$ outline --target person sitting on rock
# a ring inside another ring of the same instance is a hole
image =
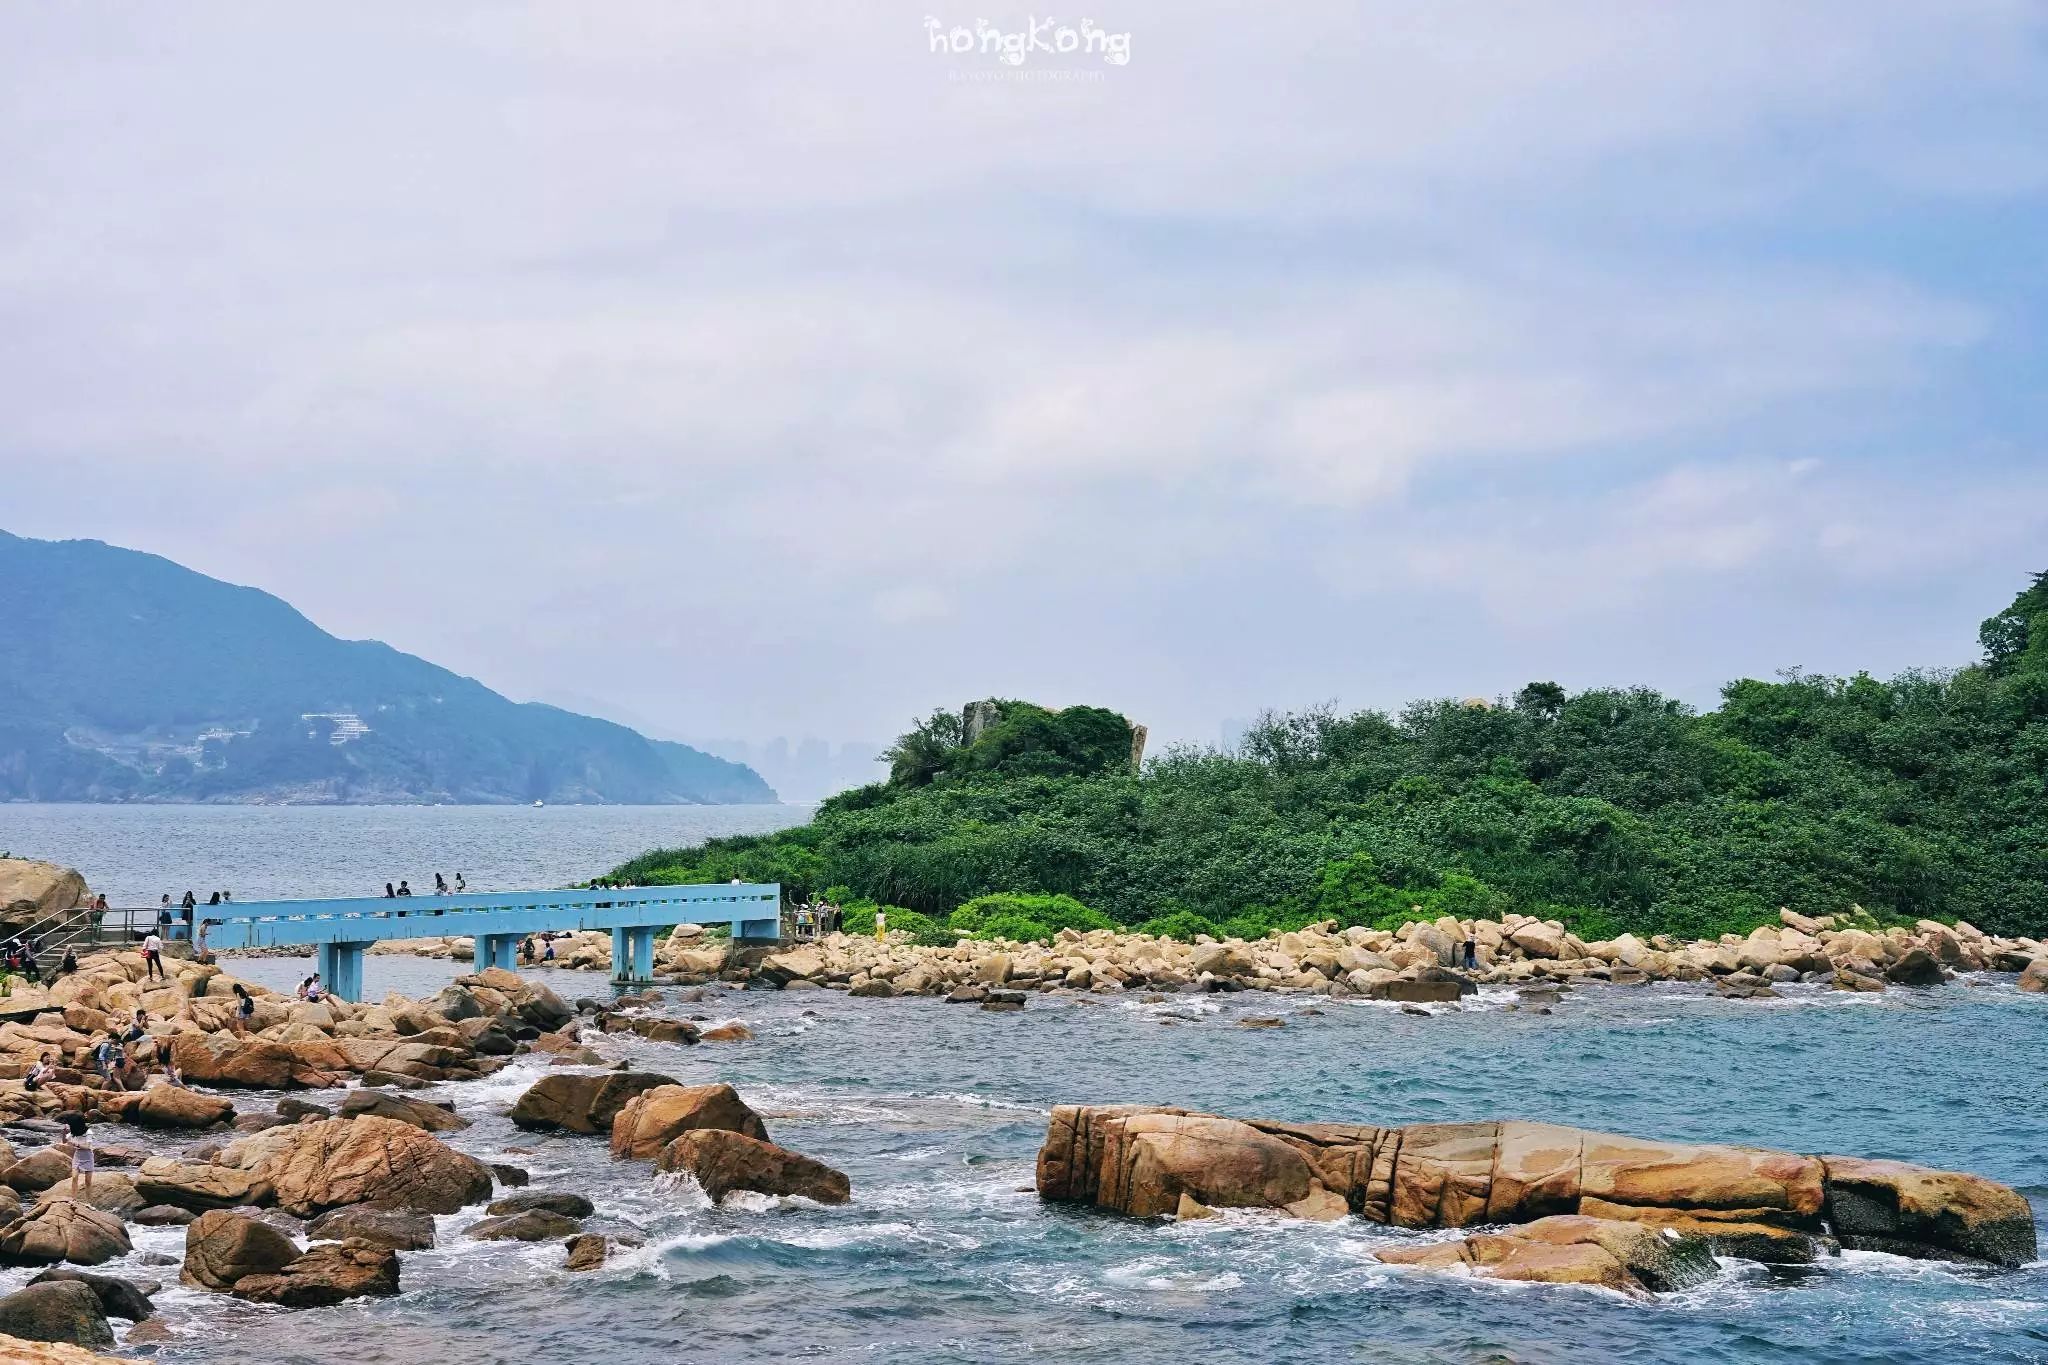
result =
[[[90,1194],[96,1162],[96,1151],[88,1135],[88,1126],[83,1116],[77,1113],[67,1112],[59,1117],[69,1135],[57,1149],[70,1157],[69,1197],[76,1199],[79,1192],[81,1174],[85,1191]]]
[[[546,962],[552,962],[556,960],[556,951],[552,934],[544,934],[543,939],[543,947],[542,960]]]
[[[59,977],[73,974],[78,971],[78,962],[74,951],[68,948],[56,972]]]
[[[31,1093],[37,1091],[45,1081],[51,1077],[57,1067],[52,1053],[44,1051],[38,1061],[23,1077],[24,1089]]]
[[[296,993],[298,998],[310,1002],[318,1002],[324,997],[325,991],[317,972],[300,982]]]
[[[125,1059],[132,1064],[135,1060],[141,1043],[148,1039],[147,1018],[145,1011],[139,1007],[134,1010],[129,1025],[121,1036]]]

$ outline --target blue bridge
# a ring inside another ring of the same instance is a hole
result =
[[[780,938],[780,890],[779,885],[730,883],[605,890],[528,891],[447,895],[232,903],[196,907],[208,950],[222,950],[311,944],[317,948],[317,969],[331,993],[352,1002],[361,998],[363,953],[378,940],[436,937],[474,937],[476,966],[513,968],[520,939],[542,932],[608,931],[612,938],[613,981],[636,985],[651,980],[655,931],[681,924],[729,925],[734,941],[770,942]],[[186,931],[181,920],[172,929],[181,941]]]

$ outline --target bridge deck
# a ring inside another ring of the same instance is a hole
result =
[[[519,939],[540,932],[609,931],[613,939],[613,980],[622,983],[646,982],[652,975],[654,930],[683,923],[728,924],[735,940],[774,940],[780,937],[780,886],[773,884],[728,883],[607,890],[559,890],[469,893],[454,895],[245,902],[197,907],[195,913],[209,951],[307,944],[318,948],[318,970],[332,993],[349,1000],[360,999],[363,950],[371,943],[389,938],[473,937],[477,966],[513,967]],[[181,919],[171,930],[180,940],[187,933]]]

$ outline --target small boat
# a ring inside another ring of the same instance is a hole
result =
[[[537,808],[544,806],[544,801],[537,799],[532,802],[532,806]]]

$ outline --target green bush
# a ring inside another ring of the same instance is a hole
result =
[[[916,939],[943,938],[943,942],[953,942],[953,936],[945,933],[935,920],[912,909],[893,905],[878,905],[874,900],[855,898],[839,902],[841,913],[840,927],[845,933],[862,936],[872,936],[875,931],[877,910],[885,912],[889,932],[904,932]]]
[[[1191,942],[1204,935],[1214,938],[1223,938],[1223,930],[1213,922],[1189,910],[1180,909],[1136,926],[1136,932],[1162,938],[1169,938]]]

